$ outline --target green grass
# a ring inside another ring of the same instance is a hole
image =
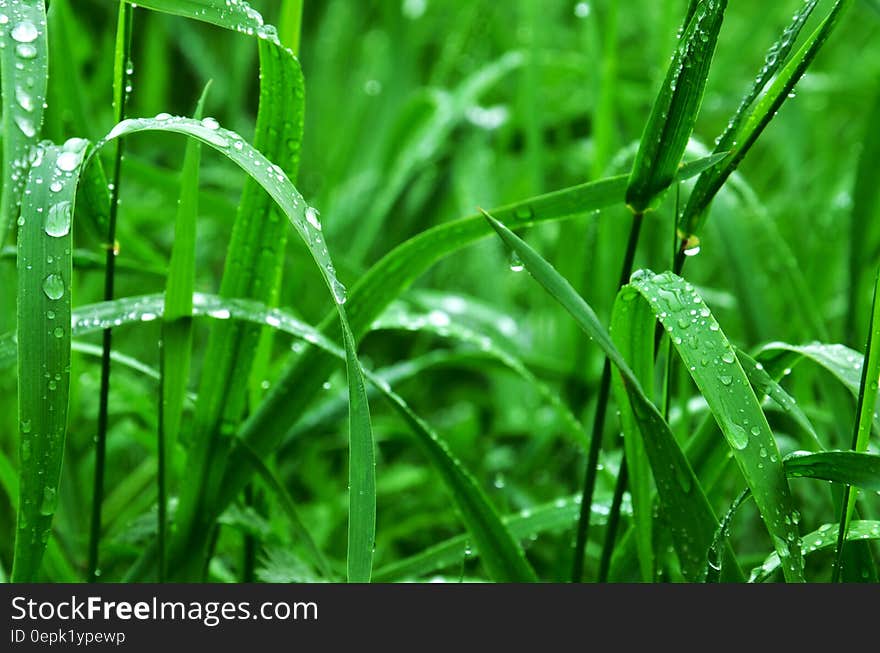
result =
[[[728,582],[876,581],[880,531],[875,283],[880,256],[875,175],[880,19],[875,3],[862,1],[566,0],[384,2],[179,0],[7,2],[0,12],[3,184],[0,200],[0,560],[0,578],[14,582],[257,581]]]

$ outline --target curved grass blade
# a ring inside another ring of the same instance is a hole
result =
[[[794,477],[803,477],[823,480],[855,486],[868,491],[880,492],[880,455],[851,451],[825,451],[816,453],[798,452],[787,455],[784,462],[787,475]]]
[[[804,556],[817,551],[830,549],[836,546],[837,536],[836,524],[826,523],[814,531],[804,536],[801,541],[801,546]],[[846,542],[876,540],[880,539],[880,521],[859,520],[850,522]],[[780,568],[780,560],[778,554],[774,552],[768,556],[762,565],[752,570],[749,580],[750,583],[759,583],[764,582]]]
[[[2,86],[3,109],[2,113],[3,151],[2,195],[0,199],[0,246],[6,241],[7,235],[18,215],[21,196],[27,177],[32,148],[37,144],[42,125],[48,78],[48,46],[45,3],[41,2],[26,2],[22,0],[10,0],[0,7],[0,82]]]
[[[784,473],[777,445],[765,416],[733,349],[709,310],[692,285],[669,272],[656,275],[649,271],[639,271],[632,277],[631,284],[649,303],[667,332],[718,423],[749,486],[774,545],[785,563],[785,576],[788,581],[803,581],[803,559],[797,546],[798,532],[792,518],[796,511]]]
[[[696,579],[705,565],[705,554],[710,544],[717,525],[717,521],[701,487],[671,431],[657,409],[645,394],[638,380],[590,307],[558,273],[538,254],[497,220],[486,214],[486,218],[507,246],[515,252],[532,275],[552,297],[560,303],[579,325],[601,348],[620,373],[634,419],[638,423],[657,486],[663,511],[675,526],[671,533],[685,576]]]
[[[851,4],[853,0],[838,0],[827,16],[799,50],[776,76],[774,81],[755,105],[741,129],[736,131],[732,141],[731,153],[722,163],[706,171],[698,181],[679,220],[679,235],[685,247],[698,236],[706,219],[708,206],[726,180],[738,166],[789,96],[797,83],[809,67],[837,24],[841,12]]]
[[[740,506],[751,496],[751,492],[748,488],[739,494],[722,519],[720,523],[708,552],[706,568],[702,580],[707,583],[716,583],[720,581],[723,567],[723,558],[722,553],[725,549],[722,545],[727,543],[731,523]]]
[[[654,514],[654,488],[651,480],[650,465],[637,421],[629,404],[622,379],[615,375],[612,382],[615,399],[619,408],[621,428],[624,436],[624,448],[632,502],[634,535],[643,582],[652,582],[654,578],[654,549],[652,533]],[[632,302],[633,297],[631,293],[619,296],[612,309],[610,332],[622,355],[630,364],[640,383],[646,388],[652,388],[654,376],[654,323],[651,315],[642,314],[651,310],[642,302]]]
[[[808,359],[828,371],[857,398],[860,390],[863,360],[862,354],[841,344],[812,343],[807,345],[799,346],[781,342],[773,342],[765,345],[760,349],[756,356],[773,376],[779,376],[786,370],[790,371],[801,359]],[[880,429],[880,418],[874,417],[873,421],[875,429]]]
[[[128,119],[116,125],[98,145],[99,147],[112,140],[130,134],[152,131],[179,133],[196,139],[218,151],[238,166],[260,185],[272,198],[284,212],[296,231],[308,247],[337,306],[341,306],[345,299],[345,288],[337,278],[329,254],[320,239],[321,228],[314,210],[305,201],[287,176],[256,149],[245,142],[235,133],[221,127],[211,119],[197,120],[181,117],[168,116],[164,118]]]
[[[659,196],[672,184],[697,119],[717,41],[728,0],[701,0],[688,14],[680,40],[668,69],[666,77],[654,104],[637,153],[626,194],[626,202],[635,213],[641,213],[650,208]]]
[[[71,325],[71,230],[77,183],[87,143],[80,139],[72,139],[63,146],[45,146],[38,149],[30,173],[19,222],[18,249],[18,310],[17,314],[20,458],[20,489],[12,577],[12,582],[33,582],[48,540],[58,498],[58,490],[67,425],[69,392]]]

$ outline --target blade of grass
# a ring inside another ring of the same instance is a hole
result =
[[[862,366],[862,374],[859,388],[856,413],[857,417],[854,424],[851,447],[855,452],[863,452],[867,450],[878,394],[878,379],[880,379],[880,345],[880,310],[880,271],[878,271],[875,283],[873,302],[865,354]],[[832,583],[839,580],[846,537],[846,532],[854,510],[857,493],[846,483],[842,503],[838,539],[835,555],[835,563],[832,575]]]
[[[71,229],[78,177],[86,141],[73,139],[62,146],[47,146],[38,150],[30,172],[19,221],[18,292],[17,326],[18,342],[18,398],[20,475],[18,512],[11,582],[34,582],[48,539],[58,499],[58,491],[67,425],[70,384],[71,300]]]
[[[31,150],[38,142],[42,125],[48,75],[48,46],[45,6],[43,2],[25,2],[21,0],[10,0],[4,7],[2,15],[4,19],[0,25],[0,83],[3,103],[2,121],[3,171],[2,195],[0,199],[0,246],[4,243],[18,215],[21,196],[27,177]]]
[[[168,489],[167,470],[173,467],[173,457],[179,434],[184,400],[189,378],[192,341],[192,295],[194,290],[195,268],[196,226],[198,215],[199,173],[201,146],[198,140],[190,139],[186,146],[180,180],[180,189],[174,231],[174,240],[168,272],[165,303],[160,341],[161,359],[161,372],[158,423],[158,509],[159,583],[165,580],[165,558],[167,493]],[[193,120],[201,121],[210,81],[204,89],[195,109]]]
[[[659,94],[656,99],[642,137],[627,189],[626,201],[634,213],[644,213],[672,183],[697,119],[728,0],[701,0],[691,5],[693,11],[688,12],[680,39]]]
[[[788,581],[803,581],[803,562],[797,543],[798,533],[792,519],[796,511],[784,473],[777,445],[765,416],[733,349],[710,311],[692,285],[671,273],[654,274],[649,271],[640,271],[633,276],[631,284],[648,302],[670,336],[675,347],[709,406],[730,447],[747,484],[751,488],[763,520],[785,564],[785,576]]]
[[[801,541],[801,546],[804,554],[808,555],[817,551],[831,549],[837,545],[837,533],[835,529],[836,524],[825,523],[816,530],[804,536]],[[880,521],[859,520],[851,522],[846,537],[847,542],[876,540],[880,539]],[[761,566],[753,569],[748,582],[755,583],[763,582],[779,569],[781,563],[777,552],[770,554]]]

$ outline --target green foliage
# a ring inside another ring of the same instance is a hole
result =
[[[567,582],[583,516],[594,528],[582,554],[583,578],[647,582],[873,580],[878,552],[877,380],[880,367],[869,285],[880,266],[880,235],[876,230],[877,3],[831,0],[518,1],[506,9],[490,0],[413,2],[351,1],[101,0],[4,1],[0,10],[3,162],[0,231],[0,579],[16,581],[428,581]],[[591,454],[591,500],[578,503]]]

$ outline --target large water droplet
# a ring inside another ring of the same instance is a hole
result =
[[[316,230],[321,231],[322,227],[318,218],[319,212],[311,206],[306,209],[305,214],[306,219],[309,224]]]
[[[745,449],[748,445],[749,439],[748,434],[744,428],[737,424],[732,424],[729,435],[731,441],[735,448],[739,450]]]
[[[19,115],[15,115],[14,121],[19,129],[26,137],[31,138],[35,136],[36,132],[33,123],[29,118]]]
[[[201,124],[205,127],[212,130],[217,130],[220,126],[218,122],[215,118],[211,117],[206,117],[201,120]]]
[[[71,218],[71,203],[68,201],[63,201],[55,204],[50,207],[46,217],[45,226],[45,231],[47,235],[54,237],[61,237],[66,235],[70,232]]]
[[[32,59],[36,57],[37,53],[37,49],[33,45],[29,44],[20,44],[16,46],[16,53],[20,58],[25,59]]]
[[[345,303],[347,299],[347,291],[344,285],[334,277],[331,282],[331,290],[336,303],[341,305]]]
[[[81,158],[79,152],[69,151],[63,151],[58,157],[56,161],[56,165],[61,171],[70,172],[75,170],[79,163]]]
[[[30,43],[37,39],[39,33],[34,23],[28,20],[24,20],[14,27],[11,32],[11,36],[17,43]]]
[[[60,275],[52,273],[45,278],[42,285],[44,292],[49,299],[56,300],[60,299],[64,294],[64,283]]]
[[[28,112],[32,111],[34,107],[31,95],[21,86],[16,86],[15,91],[16,100],[22,109]]]
[[[43,498],[40,507],[40,513],[45,516],[49,516],[54,514],[56,509],[58,500],[56,489],[51,487],[44,487]]]

